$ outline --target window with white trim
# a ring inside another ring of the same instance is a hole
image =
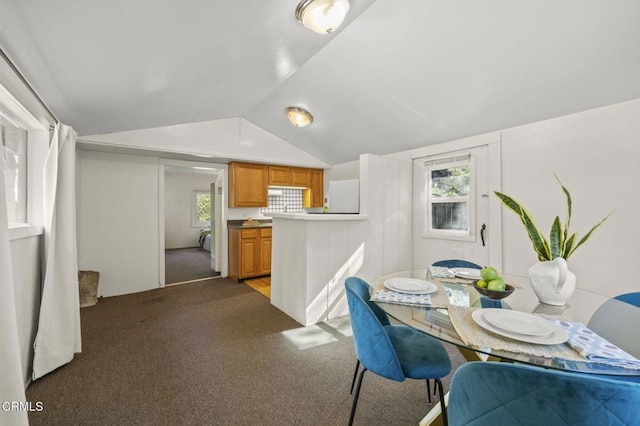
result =
[[[2,144],[4,154],[2,160],[3,169],[5,177],[5,190],[8,218],[9,225],[27,223],[27,131],[15,125],[0,113],[0,143]]]
[[[193,191],[192,218],[192,227],[207,227],[211,226],[211,195],[210,191],[200,190]]]
[[[425,199],[423,236],[452,239],[473,239],[471,232],[475,210],[473,199],[473,163],[471,155],[464,155],[425,162],[424,166],[425,176]]]

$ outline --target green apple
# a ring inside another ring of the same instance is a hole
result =
[[[487,288],[488,284],[487,281],[483,280],[478,280],[476,283],[477,286],[483,288]]]
[[[503,279],[501,278],[496,278],[496,279],[489,281],[487,287],[489,290],[498,291],[505,291],[506,287],[506,285]]]
[[[480,272],[482,279],[488,282],[496,279],[500,277],[497,271],[494,267],[490,266],[485,266]]]

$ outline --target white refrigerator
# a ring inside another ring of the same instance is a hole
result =
[[[350,213],[355,214],[359,213],[359,179],[350,179],[346,180],[329,181],[329,192],[328,203],[329,213]]]

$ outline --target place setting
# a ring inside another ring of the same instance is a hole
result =
[[[401,277],[386,279],[383,283],[383,288],[376,288],[371,296],[371,300],[376,302],[391,303],[419,306],[433,306],[431,295],[438,292],[439,288],[437,284],[430,281],[415,278]]]
[[[540,345],[555,345],[565,343],[568,339],[568,333],[560,327],[549,321],[541,317],[535,315],[522,312],[498,308],[486,308],[476,310],[472,312],[471,316],[474,322],[481,327],[486,330],[504,337],[515,340]]]

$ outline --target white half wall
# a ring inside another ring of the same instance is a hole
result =
[[[100,274],[98,296],[111,296],[142,291],[159,287],[159,177],[158,158],[150,157],[78,150],[77,217],[79,270],[97,270]]]

